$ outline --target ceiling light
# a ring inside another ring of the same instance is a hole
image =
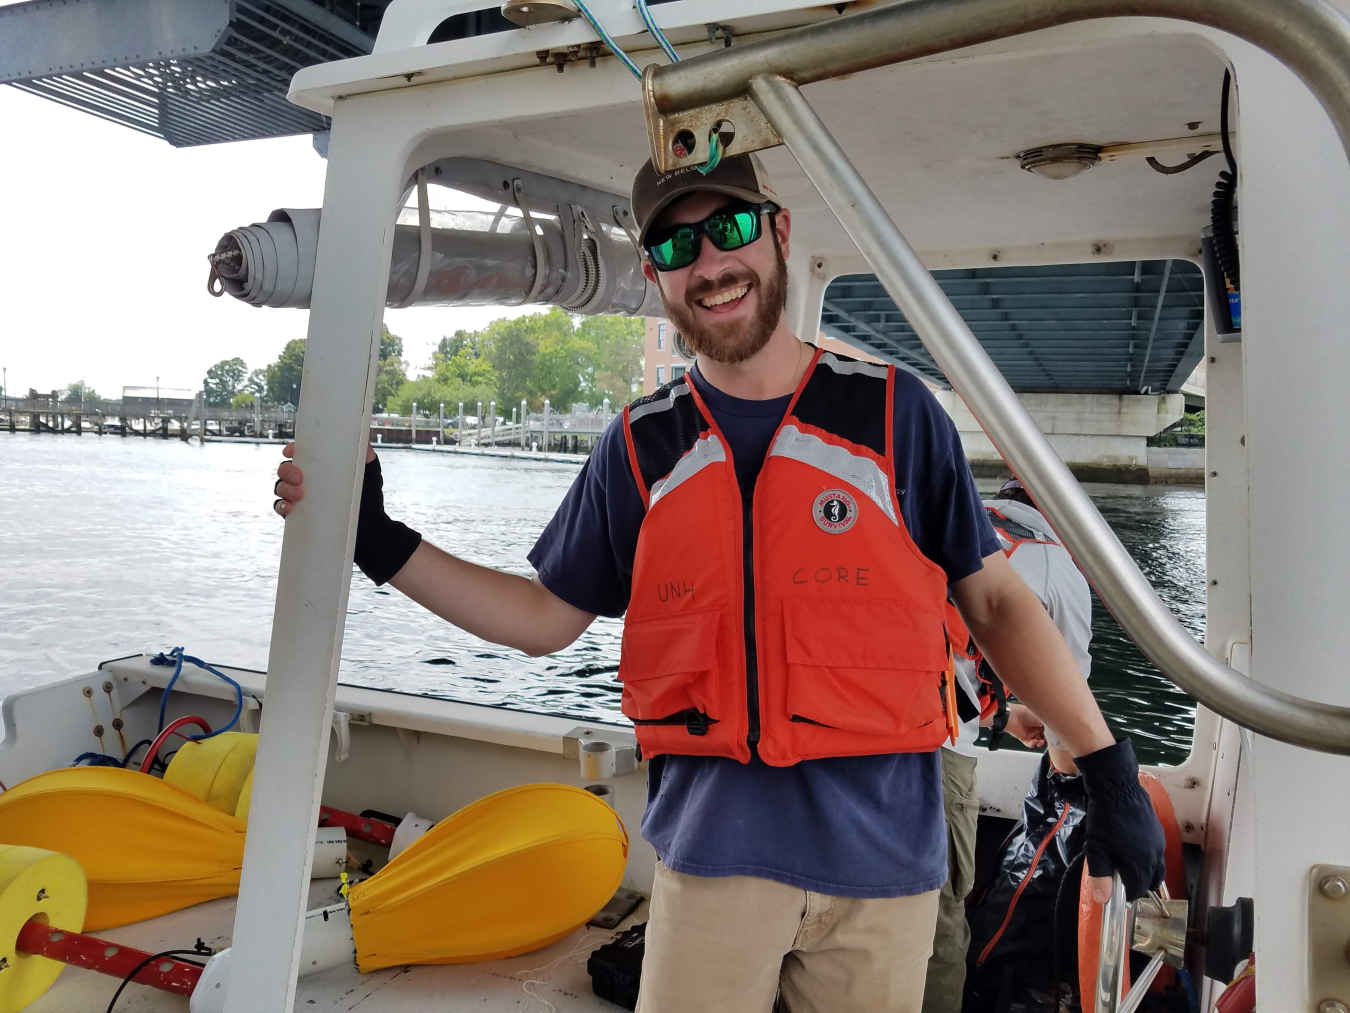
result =
[[[529,27],[534,25],[563,22],[575,19],[580,16],[579,10],[568,0],[506,0],[501,9],[501,14],[508,20],[522,27]]]
[[[1016,153],[1021,168],[1044,178],[1063,180],[1077,175],[1099,163],[1101,146],[1083,143],[1061,143],[1030,148]]]

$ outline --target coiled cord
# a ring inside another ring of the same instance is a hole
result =
[[[1234,291],[1241,291],[1239,252],[1234,224],[1234,205],[1237,188],[1237,168],[1230,141],[1229,130],[1229,106],[1231,82],[1231,73],[1225,70],[1221,103],[1221,133],[1223,149],[1229,168],[1219,173],[1211,204],[1211,221],[1215,254],[1222,272]]]

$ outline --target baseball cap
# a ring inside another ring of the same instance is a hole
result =
[[[1001,492],[1017,489],[1023,489],[1024,487],[1018,479],[1014,478],[1007,481],[1002,485],[998,491]]]
[[[678,198],[697,191],[711,191],[725,194],[753,202],[778,202],[778,197],[759,158],[753,153],[723,157],[718,166],[705,175],[694,166],[679,168],[664,174],[657,173],[651,161],[647,161],[638,172],[634,181],[631,198],[632,211],[638,230],[639,246],[644,242],[649,227],[662,210]]]

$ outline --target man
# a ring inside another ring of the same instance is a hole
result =
[[[994,714],[983,705],[990,695],[980,686],[979,663],[960,651],[957,658],[957,679],[966,699],[959,738],[943,747],[941,754],[947,834],[949,877],[941,890],[933,956],[929,959],[923,1013],[957,1013],[961,1012],[971,931],[966,916],[965,899],[973,884],[978,802],[975,743],[981,725],[994,726]],[[1066,549],[1060,543],[1017,479],[1004,483],[994,500],[983,502],[1001,547],[1017,574],[1037,596],[1071,652],[1085,680],[1090,672],[1091,596],[1089,586]],[[1006,708],[1006,731],[1031,748],[1043,748],[1051,741],[1051,761],[1060,772],[1076,773],[1072,754],[1028,707],[1016,702]]]
[[[1137,783],[1129,742],[1115,742],[1045,611],[1007,564],[983,512],[950,421],[919,381],[891,369],[822,353],[790,333],[784,311],[791,224],[756,158],[737,155],[709,172],[639,170],[631,201],[646,273],[697,361],[685,376],[636,401],[604,436],[529,557],[538,574],[533,580],[480,567],[444,553],[385,515],[377,460],[369,454],[355,559],[364,572],[484,639],[540,655],[566,647],[600,614],[626,617],[620,669],[624,705],[649,764],[643,835],[659,853],[638,1007],[644,1012],[768,1013],[778,993],[792,1012],[919,1011],[939,888],[947,876],[937,747],[946,735],[949,683],[942,603],[949,587],[976,639],[1017,693],[1055,726],[1089,771],[1101,813],[1094,874],[1119,868],[1139,894],[1161,878],[1162,834]],[[281,465],[277,510],[285,515],[302,497],[300,469]]]

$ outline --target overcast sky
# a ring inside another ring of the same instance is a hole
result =
[[[153,385],[199,389],[206,368],[223,358],[242,357],[252,370],[272,362],[288,339],[306,336],[308,311],[251,308],[229,297],[213,298],[206,292],[207,257],[226,230],[261,221],[276,207],[320,207],[326,165],[306,136],[177,149],[163,141],[7,87],[0,87],[0,116],[4,153],[0,160],[0,360],[12,392],[48,391],[82,379],[103,395],[120,396],[122,386]],[[427,363],[438,338],[459,328],[477,329],[496,317],[524,312],[507,308],[388,310],[385,323],[405,340],[405,357],[414,369]],[[444,205],[465,208],[483,206],[463,195]]]

